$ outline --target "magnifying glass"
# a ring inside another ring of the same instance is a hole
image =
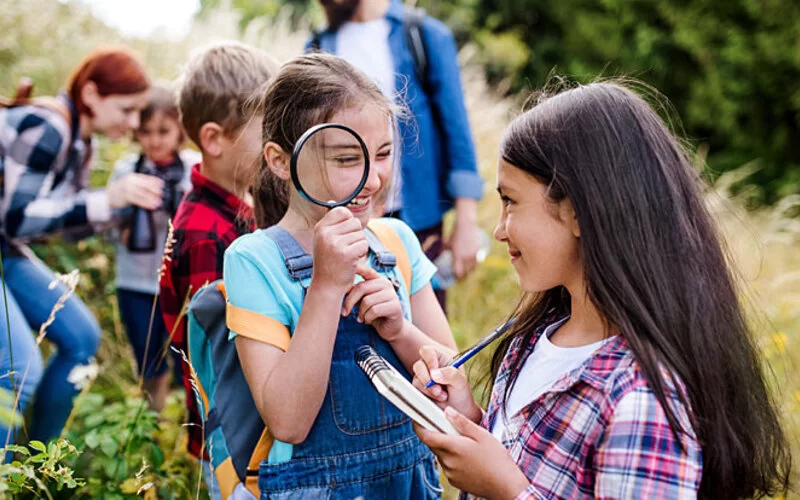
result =
[[[358,195],[367,182],[370,166],[368,149],[363,139],[353,130],[345,125],[334,123],[323,123],[315,126],[306,131],[296,143],[291,157],[290,168],[291,179],[298,192],[307,200],[320,206],[331,208],[347,205]]]

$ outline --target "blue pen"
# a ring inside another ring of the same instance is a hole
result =
[[[499,337],[506,332],[509,327],[513,325],[517,318],[511,318],[510,320],[498,327],[482,339],[474,346],[456,357],[446,366],[451,367],[458,368]],[[437,383],[432,380],[427,383],[425,387],[429,388]]]

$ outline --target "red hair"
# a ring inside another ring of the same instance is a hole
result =
[[[149,89],[150,81],[142,64],[134,54],[125,48],[105,48],[95,50],[85,57],[74,70],[68,81],[67,91],[79,113],[91,115],[90,111],[81,98],[81,92],[84,86],[90,81],[97,85],[98,92],[101,96],[116,95],[127,95],[140,93]]]

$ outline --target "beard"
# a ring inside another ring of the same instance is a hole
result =
[[[350,20],[353,16],[360,3],[360,0],[320,0],[324,10],[328,23],[330,29],[338,29],[341,25]]]

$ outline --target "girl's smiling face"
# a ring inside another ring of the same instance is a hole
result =
[[[529,293],[542,292],[562,285],[570,289],[577,289],[582,283],[583,275],[579,244],[580,231],[574,211],[568,198],[555,203],[547,196],[547,186],[522,170],[501,159],[497,168],[497,187],[502,203],[501,217],[494,231],[495,238],[507,245],[512,264],[517,272],[522,290]]]
[[[298,175],[305,190],[315,198],[324,201],[345,199],[357,185],[363,174],[363,153],[359,147],[348,147],[359,144],[352,136],[337,129],[327,129],[312,137],[305,145],[298,161]],[[357,196],[346,206],[365,228],[371,218],[383,216],[383,196],[392,177],[393,159],[393,144],[392,123],[389,115],[383,110],[375,106],[366,106],[358,108],[349,108],[334,114],[329,121],[347,126],[361,136],[368,149],[370,163],[368,180]],[[318,220],[325,214],[327,209],[312,204],[294,191],[290,204],[299,212]],[[351,168],[351,163],[359,167]]]

